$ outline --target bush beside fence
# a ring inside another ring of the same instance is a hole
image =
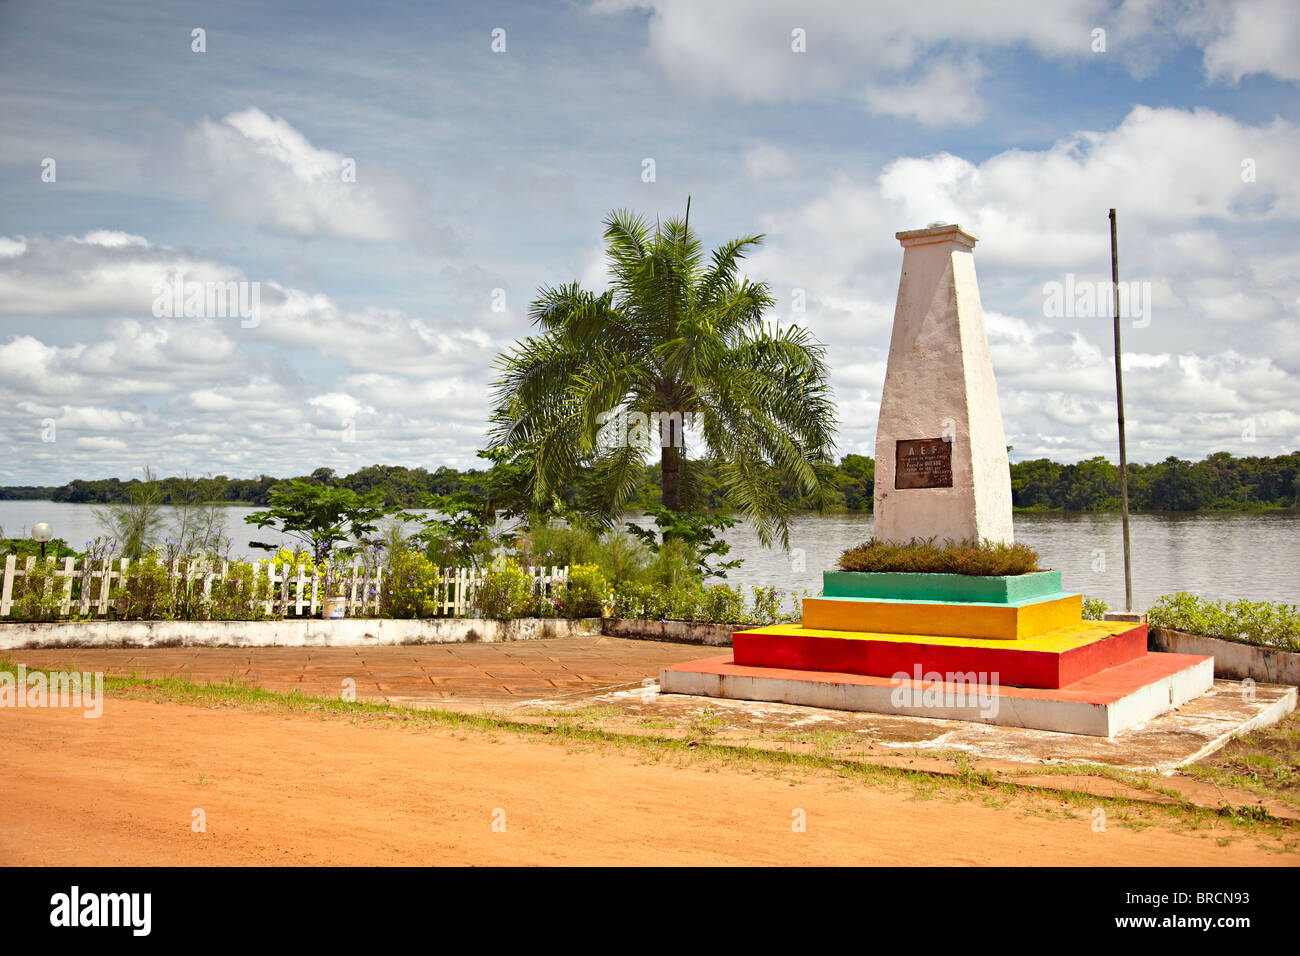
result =
[[[341,595],[349,617],[377,616],[387,610],[394,617],[462,617],[475,610],[478,593],[490,573],[482,568],[429,568],[421,584],[423,599],[417,607],[393,607],[392,594],[404,594],[412,583],[404,573],[397,580],[383,567],[354,566],[326,571],[304,563],[290,564],[271,560],[254,563],[205,558],[160,562],[155,557],[133,562],[125,558],[115,560],[18,558],[12,554],[5,558],[3,582],[0,586],[0,619],[46,621],[67,618],[243,620],[277,617],[308,617],[318,615],[327,596]],[[538,599],[555,598],[568,576],[568,568],[519,568],[520,576]]]

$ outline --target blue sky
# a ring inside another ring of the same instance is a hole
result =
[[[1227,2],[892,3],[657,0],[645,3],[117,4],[13,1],[0,9],[0,484],[57,483],[74,477],[129,476],[148,463],[165,473],[290,474],[325,465],[344,471],[370,463],[470,467],[483,440],[493,356],[527,331],[526,305],[541,283],[603,284],[599,222],[614,206],[673,216],[692,196],[692,222],[709,245],[754,230],[768,234],[748,273],[773,285],[776,320],[805,323],[827,344],[841,416],[840,452],[871,452],[901,254],[894,231],[957,220],[980,236],[976,260],[1012,457],[1114,455],[1110,322],[1104,314],[1055,317],[1045,311],[1045,283],[1108,278],[1107,208],[1119,207],[1122,278],[1148,284],[1151,315],[1125,327],[1130,457],[1143,461],[1222,450],[1265,455],[1300,449],[1300,351],[1295,334],[1300,285],[1297,83],[1300,79],[1300,4],[1278,0]],[[154,283],[179,270],[190,280],[259,282],[261,321],[154,316]],[[357,181],[345,184],[335,170],[352,159]],[[795,289],[805,290],[807,312],[791,313]],[[192,51],[193,29],[205,30],[206,51]],[[804,30],[806,51],[792,50],[792,30]],[[655,181],[642,181],[644,159],[655,160]],[[55,160],[55,181],[42,181],[44,160]],[[491,50],[496,28],[505,30],[505,51]]]

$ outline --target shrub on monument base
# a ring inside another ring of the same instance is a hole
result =
[[[843,552],[838,565],[844,571],[873,572],[943,573],[977,576],[1004,576],[1025,574],[1040,571],[1038,554],[1030,547],[1021,543],[1007,544],[971,540],[956,542],[949,540],[940,545],[933,538],[925,540],[914,539],[905,544],[873,540]]]

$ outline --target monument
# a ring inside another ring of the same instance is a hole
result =
[[[877,430],[874,505],[876,539],[905,543],[915,538],[959,541],[976,539],[1012,543],[1012,503],[1006,443],[972,255],[977,238],[955,225],[940,225],[895,234],[905,250]]]
[[[1082,595],[1064,591],[1059,570],[996,577],[929,573],[825,571],[822,595],[804,599],[802,621],[734,632],[732,654],[666,667],[660,674],[661,692],[791,703],[827,708],[973,721],[1109,737],[1199,696],[1213,685],[1213,658],[1148,651],[1145,623],[1082,620]],[[889,543],[920,540],[1012,542],[1012,508],[1005,438],[973,261],[974,236],[957,225],[935,225],[897,234],[904,256],[877,433],[874,508],[875,538]]]

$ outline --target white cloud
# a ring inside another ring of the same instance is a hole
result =
[[[119,439],[101,436],[91,436],[75,438],[75,446],[80,449],[93,452],[116,451],[126,451],[129,447],[126,442]]]
[[[1213,79],[1227,79],[1234,83],[1249,74],[1269,74],[1285,80],[1300,81],[1300,10],[1292,0],[1236,0],[1232,4],[1216,5],[1219,10],[1226,10],[1222,31],[1205,46],[1204,59],[1206,72]]]
[[[870,83],[864,95],[872,113],[912,119],[925,125],[972,125],[980,121],[987,112],[986,106],[977,93],[976,85],[984,72],[977,60],[970,58],[961,64],[941,60],[916,79],[884,84]]]
[[[142,237],[109,230],[93,230],[80,237],[64,236],[53,239],[0,237],[0,276],[0,314],[107,316],[151,313],[156,285],[181,272],[186,280],[224,282],[246,280],[241,269],[176,248],[153,246]]]
[[[697,93],[746,101],[799,102],[838,96],[864,104],[871,113],[910,118],[926,124],[971,124],[987,109],[975,84],[1001,58],[1027,51],[1047,59],[1077,63],[1103,56],[1119,60],[1136,78],[1147,76],[1183,42],[1202,48],[1208,79],[1234,81],[1253,72],[1288,80],[1300,79],[1300,13],[1292,0],[1245,0],[1230,4],[1220,0],[1126,0],[1118,4],[1101,0],[1007,0],[982,4],[959,0],[864,5],[858,0],[811,0],[795,5],[782,0],[602,0],[590,6],[594,13],[613,13],[633,8],[648,10],[648,52],[674,82]],[[791,30],[804,30],[807,52],[793,52]],[[1093,52],[1093,29],[1106,30],[1106,52]]]
[[[1154,314],[1149,328],[1125,329],[1128,408],[1135,461],[1216,450],[1269,455],[1300,444],[1300,348],[1292,331],[1300,308],[1300,258],[1286,241],[1300,215],[1300,194],[1288,171],[1300,144],[1294,124],[1279,120],[1253,126],[1213,112],[1137,108],[1114,128],[1071,135],[1041,150],[1009,150],[989,156],[903,155],[875,170],[827,159],[832,176],[813,197],[781,190],[807,161],[762,138],[740,140],[743,172],[764,178],[764,195],[805,196],[780,212],[759,205],[745,223],[768,233],[766,245],[746,262],[746,273],[772,284],[780,320],[806,323],[826,342],[841,425],[840,452],[871,452],[901,253],[892,233],[937,219],[958,220],[982,236],[976,255],[1008,432],[1017,454],[1087,457],[1114,442],[1113,374],[1108,321],[1046,318],[1041,287],[1069,271],[1089,280],[1108,276],[1106,208],[1119,207],[1122,277],[1152,284]],[[455,265],[429,273],[452,290],[450,317],[361,304],[262,275],[261,323],[246,330],[237,321],[155,319],[150,312],[152,283],[179,269],[189,278],[223,281],[245,278],[226,258],[111,229],[93,229],[75,237],[0,236],[0,311],[18,320],[0,350],[0,404],[9,416],[0,447],[0,474],[44,481],[132,471],[147,461],[166,471],[291,474],[322,465],[348,470],[372,463],[479,465],[472,452],[483,443],[495,354],[526,330],[509,268]],[[604,284],[603,248],[593,241],[550,268],[564,282],[576,274],[587,288]],[[491,314],[487,290],[510,286],[512,312]],[[1241,181],[1242,156],[1257,159],[1257,182]],[[59,424],[55,446],[40,442],[45,417]],[[807,313],[790,312],[792,289],[806,290]],[[292,151],[263,161],[314,168]],[[1250,416],[1258,440],[1243,443],[1243,420]],[[341,441],[342,421],[355,421],[355,441]],[[48,314],[69,320],[38,324]]]
[[[790,157],[781,147],[768,143],[763,143],[745,151],[742,158],[747,172],[752,178],[759,179],[787,175],[794,167]]]
[[[207,194],[214,212],[226,218],[257,224],[272,232],[301,237],[330,237],[366,242],[392,242],[412,235],[415,189],[393,173],[363,159],[316,146],[286,120],[268,115],[256,107],[228,115],[218,122],[204,120],[188,135],[183,178]],[[355,164],[355,181],[344,181],[344,162]]]
[[[92,230],[82,237],[73,239],[73,241],[84,244],[101,246],[107,248],[138,247],[148,248],[149,244],[145,237],[112,230]]]
[[[154,318],[147,293],[155,277],[181,267],[188,277],[238,275],[230,266],[108,230],[97,230],[80,237],[28,240],[11,260],[0,260],[0,287],[10,294],[4,305],[14,315],[69,315],[69,320],[0,341],[0,406],[11,410],[0,443],[0,476],[22,481],[15,468],[38,469],[43,481],[134,470],[144,460],[164,471],[298,474],[304,461],[350,469],[378,461],[423,466],[478,464],[472,450],[481,446],[490,405],[491,360],[507,342],[488,333],[473,318],[487,315],[487,300],[450,323],[389,309],[345,309],[329,296],[264,282],[262,320],[254,329],[223,319]],[[342,441],[341,422],[353,421],[356,441]],[[56,440],[51,444],[44,438],[46,419],[54,419]]]
[[[1300,445],[1300,435],[1280,411],[1300,407],[1299,351],[1293,331],[1300,316],[1300,272],[1294,252],[1259,233],[1300,222],[1300,191],[1283,175],[1242,182],[1240,156],[1259,155],[1261,166],[1280,169],[1300,148],[1300,130],[1283,120],[1252,126],[1212,112],[1136,108],[1113,130],[1079,133],[1043,150],[1010,150],[977,162],[958,156],[901,157],[873,176],[839,176],[803,206],[764,221],[769,240],[749,268],[780,291],[795,286],[808,290],[808,315],[796,317],[827,342],[836,392],[879,396],[901,254],[893,232],[938,220],[960,222],[981,237],[975,255],[1008,430],[1015,433],[1016,454],[1088,455],[1113,444],[1113,364],[1108,307],[1094,317],[1047,318],[1043,285],[1072,273],[1079,282],[1109,282],[1108,207],[1119,208],[1121,279],[1150,284],[1151,321],[1125,330],[1129,417],[1142,422],[1134,452],[1150,457],[1226,448],[1244,454],[1273,454]],[[841,451],[870,451],[874,438],[874,418],[841,408]],[[1243,443],[1240,417],[1256,416],[1258,444]],[[1160,421],[1176,423],[1167,435],[1155,426]]]

